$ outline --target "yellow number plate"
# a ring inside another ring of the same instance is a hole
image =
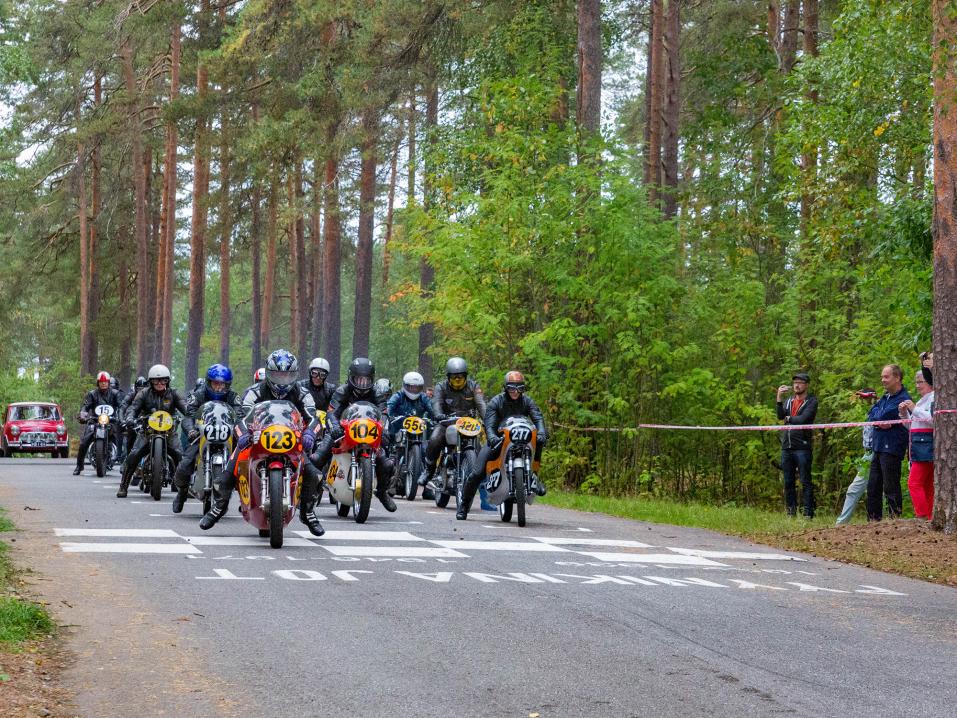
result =
[[[420,417],[410,416],[403,421],[403,429],[408,433],[417,435],[423,433],[425,427],[425,423]]]
[[[267,451],[271,453],[286,453],[290,451],[295,447],[297,442],[295,433],[291,428],[281,425],[272,425],[263,430],[260,437],[260,445]]]
[[[479,434],[482,428],[481,423],[476,419],[469,417],[461,417],[456,422],[456,428],[458,432],[466,436],[475,436]]]
[[[241,501],[245,506],[249,506],[250,502],[250,491],[247,476],[244,474],[240,474],[238,481],[238,489]]]
[[[350,424],[349,429],[349,433],[352,440],[357,443],[374,443],[379,437],[379,429],[375,422],[369,419],[358,419]]]
[[[162,411],[155,411],[148,419],[148,425],[155,430],[161,432],[166,432],[172,429],[173,425],[173,418],[168,412]]]

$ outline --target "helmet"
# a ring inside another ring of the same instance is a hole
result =
[[[164,379],[168,382],[171,378],[170,370],[165,365],[157,364],[151,367],[148,372],[147,377],[149,381],[156,379]]]
[[[203,388],[205,384],[205,379],[201,377],[196,380],[196,381],[194,385],[194,391]]]
[[[107,383],[111,382],[112,377],[108,372],[104,371],[99,371],[96,378],[96,383],[98,384],[102,382],[107,382]]]
[[[135,390],[139,390],[146,387],[148,383],[147,379],[142,376],[138,376],[134,384]]]
[[[232,379],[232,371],[225,365],[218,363],[209,367],[206,374],[206,391],[207,395],[216,400],[221,400],[225,398],[230,388]],[[211,387],[211,382],[222,382],[226,385],[223,390],[219,392],[213,391]]]
[[[361,357],[357,357],[351,362],[348,372],[348,382],[356,391],[364,392],[372,390],[375,371],[373,362],[367,358]]]
[[[391,382],[388,378],[381,378],[375,382],[374,387],[375,392],[380,395],[392,395],[393,389]]]
[[[296,381],[298,370],[298,361],[296,357],[285,349],[278,349],[270,354],[266,361],[265,372],[265,382],[275,396],[280,399],[285,398]]]
[[[254,382],[261,382],[265,380],[265,367],[260,367],[262,368],[258,368],[254,374]]]
[[[119,390],[120,388],[119,380],[115,377],[111,377],[109,381],[110,385],[110,388],[115,390]]]
[[[504,391],[507,392],[511,389],[517,389],[521,395],[526,389],[525,378],[521,372],[512,370],[506,373],[504,383]]]
[[[424,389],[424,380],[421,374],[417,372],[408,372],[403,377],[403,390],[406,396],[411,400],[416,400],[422,393]]]
[[[451,357],[446,364],[446,374],[451,388],[456,391],[460,391],[465,388],[467,380],[467,365],[464,359],[460,357]]]
[[[318,378],[320,382],[324,382],[330,372],[330,367],[329,363],[325,358],[317,357],[310,362],[309,369],[309,374],[310,378]]]

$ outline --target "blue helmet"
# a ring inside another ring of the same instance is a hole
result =
[[[206,374],[206,392],[208,396],[215,400],[223,400],[226,396],[230,389],[233,376],[230,368],[222,364],[217,363],[209,367]],[[215,381],[225,383],[225,387],[223,391],[217,392],[212,389],[211,383]]]
[[[265,382],[275,397],[283,400],[295,384],[298,372],[298,361],[296,357],[285,349],[278,349],[268,356],[265,367]]]

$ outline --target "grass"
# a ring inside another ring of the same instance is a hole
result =
[[[17,596],[14,584],[18,573],[8,557],[8,546],[5,541],[0,541],[0,649],[17,650],[23,642],[40,638],[52,634],[56,625],[44,609],[36,603],[24,600]],[[0,511],[0,532],[13,530],[13,525]]]

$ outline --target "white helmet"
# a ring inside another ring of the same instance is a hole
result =
[[[108,372],[104,371],[100,371],[97,375],[96,382],[98,384],[105,381],[105,382],[110,383],[112,378]]]
[[[318,369],[324,371],[328,374],[330,371],[330,364],[325,358],[317,357],[312,360],[309,365],[309,370]]]
[[[166,379],[168,382],[171,378],[170,370],[165,365],[157,364],[150,368],[147,375],[147,379],[151,381],[155,379]]]
[[[424,386],[424,380],[421,374],[415,371],[406,373],[403,377],[403,391],[408,398],[413,401],[419,398],[423,392]]]

